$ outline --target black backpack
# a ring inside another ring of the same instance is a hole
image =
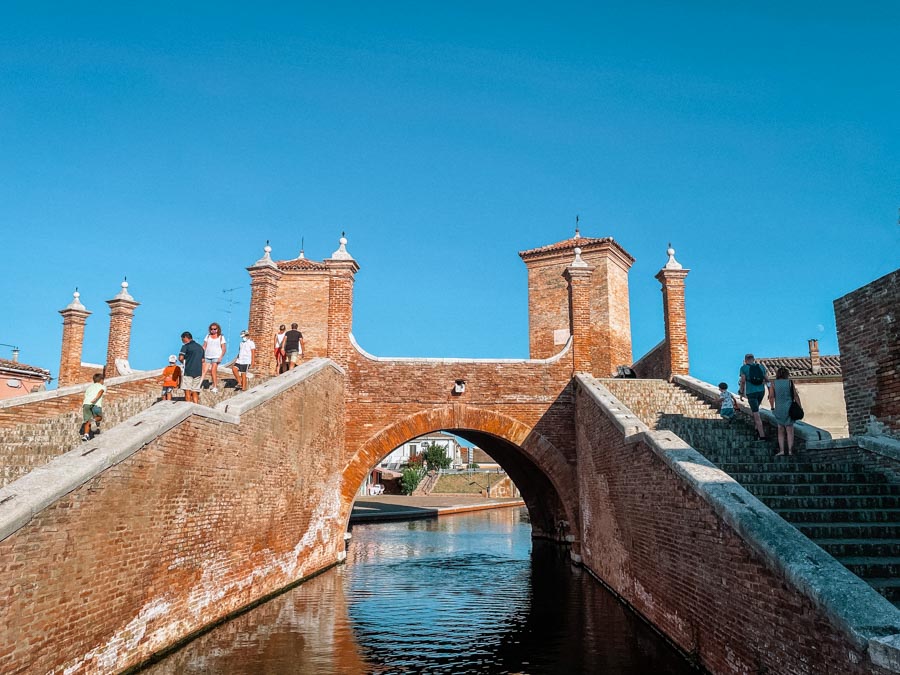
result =
[[[749,365],[748,377],[747,378],[750,383],[756,386],[764,384],[765,380],[765,370],[758,364],[754,363]]]

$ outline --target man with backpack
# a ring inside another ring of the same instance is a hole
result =
[[[762,365],[756,363],[754,355],[747,353],[744,359],[744,364],[740,369],[739,393],[742,397],[746,396],[752,415],[757,432],[758,440],[766,441],[765,431],[759,411],[760,404],[766,394],[768,382],[765,369]]]

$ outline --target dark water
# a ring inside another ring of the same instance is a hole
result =
[[[207,633],[144,672],[159,675],[181,673],[327,674],[386,673],[520,673],[524,674],[613,673],[694,673],[687,663],[656,634],[623,606],[586,572],[571,565],[557,546],[532,543],[525,509],[501,509],[429,520],[354,526],[346,564],[321,575]]]

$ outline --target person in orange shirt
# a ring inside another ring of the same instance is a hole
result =
[[[170,355],[168,359],[168,366],[163,370],[162,377],[162,400],[172,400],[173,392],[174,389],[180,388],[182,372],[180,366],[177,365],[177,359],[175,355]]]

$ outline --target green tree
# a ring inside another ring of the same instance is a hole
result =
[[[433,470],[446,469],[450,467],[452,462],[451,458],[447,456],[446,449],[442,446],[433,442],[423,451],[425,461],[427,461],[427,466],[429,470]]]
[[[400,481],[402,493],[408,495],[412,494],[424,476],[425,474],[424,469],[419,466],[408,466],[402,470]]]

